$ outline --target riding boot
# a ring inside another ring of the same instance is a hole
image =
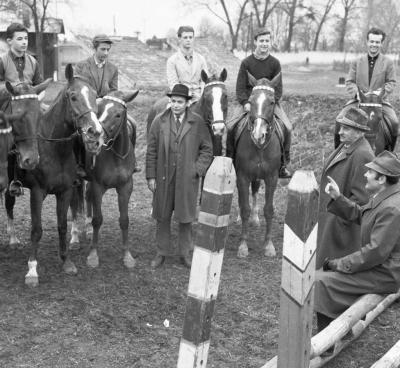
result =
[[[394,150],[396,146],[397,140],[398,135],[399,123],[397,120],[392,120],[390,121],[391,131],[391,151],[395,151]]]
[[[228,130],[227,134],[226,149],[226,153],[227,157],[231,157],[234,162],[235,150],[235,138],[237,123],[229,130]]]
[[[86,156],[84,147],[83,146],[82,137],[78,136],[73,139],[73,151],[75,156],[76,164],[76,172],[78,179],[82,179],[87,180],[87,175],[85,169],[85,156]]]
[[[281,157],[281,166],[279,172],[279,178],[281,178],[288,179],[292,177],[292,173],[286,168],[286,166],[290,161],[290,155],[291,137],[291,133],[288,129],[284,128],[285,131],[284,136],[284,140],[281,145],[282,152]]]
[[[340,144],[341,143],[339,134],[340,126],[336,121],[335,125],[334,136],[334,148],[336,149]]]

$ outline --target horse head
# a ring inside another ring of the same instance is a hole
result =
[[[35,168],[39,162],[38,142],[37,138],[41,116],[40,106],[37,93],[40,92],[40,88],[36,88],[26,83],[20,83],[13,86],[8,82],[6,82],[6,88],[11,96],[10,106],[11,108],[11,114],[8,118],[12,128],[17,155],[18,164],[23,169],[31,170]]]
[[[74,72],[71,64],[67,64],[65,71],[65,75],[68,83],[65,93],[68,105],[67,112],[68,116],[66,120],[74,122],[74,130],[77,130],[82,136],[86,151],[91,154],[97,155],[100,151],[104,141],[104,131],[97,117],[96,91],[92,88],[87,80],[78,75],[74,76]]]
[[[226,130],[226,125],[225,125],[228,107],[227,94],[225,83],[224,83],[227,77],[227,70],[224,68],[218,77],[215,73],[210,76],[203,70],[201,72],[201,78],[205,84],[199,107],[205,120],[211,125],[214,136],[218,136],[222,137]]]
[[[9,116],[4,113],[5,112],[0,111],[0,192],[2,192],[7,188],[8,182],[8,174],[7,170],[8,158],[8,153],[11,148],[13,142],[12,135],[12,128],[9,121]]]
[[[274,77],[271,81],[266,78],[257,79],[248,72],[248,77],[250,85],[253,87],[249,100],[251,107],[249,113],[249,128],[251,132],[251,136],[253,141],[257,147],[263,147],[269,140],[274,130],[274,118],[275,96],[275,88],[280,79],[280,73]]]
[[[114,91],[103,97],[98,105],[98,111],[99,121],[103,128],[105,135],[105,146],[111,147],[114,143],[123,126],[127,120],[127,108],[126,103],[131,102],[138,95],[139,91],[135,90],[124,93],[120,91]]]

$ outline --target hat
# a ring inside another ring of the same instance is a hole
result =
[[[259,27],[261,28],[256,29],[254,33],[254,39],[257,39],[258,36],[267,34],[271,34],[270,30],[264,27]]]
[[[94,45],[95,42],[102,43],[108,43],[112,44],[113,43],[109,37],[105,34],[99,34],[95,36],[92,41]]]
[[[400,177],[400,161],[394,153],[388,151],[384,151],[378,155],[374,160],[364,165],[367,166],[366,167],[386,176],[395,177]]]
[[[358,108],[352,107],[345,111],[344,115],[339,114],[336,119],[336,120],[339,124],[348,126],[354,129],[360,130],[365,132],[370,130],[371,129],[367,126],[368,122],[368,115],[362,110]]]
[[[179,84],[177,84],[174,85],[171,92],[167,93],[167,97],[178,96],[184,97],[188,100],[192,98],[191,94],[190,96],[189,93],[189,89],[186,85],[177,83]]]

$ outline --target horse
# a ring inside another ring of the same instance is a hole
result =
[[[239,258],[248,257],[248,249],[247,245],[249,222],[251,211],[249,203],[249,187],[251,184],[253,202],[263,179],[265,184],[265,196],[264,215],[266,220],[265,241],[265,256],[275,256],[276,252],[271,237],[271,233],[273,214],[273,199],[278,179],[279,170],[281,162],[281,148],[280,139],[277,133],[277,123],[274,116],[275,96],[275,88],[279,80],[279,75],[270,80],[264,78],[257,80],[249,73],[249,81],[253,88],[249,101],[251,105],[250,111],[243,117],[244,121],[240,123],[243,127],[236,144],[234,164],[236,170],[239,205],[242,224],[240,243],[237,254]],[[257,211],[257,206],[253,206],[253,211]]]
[[[205,83],[203,92],[198,102],[189,105],[191,110],[201,116],[206,123],[211,135],[213,143],[213,150],[214,156],[219,155],[226,155],[226,139],[227,133],[226,124],[226,120],[228,108],[228,103],[226,87],[224,83],[227,77],[227,72],[224,67],[219,76],[213,74],[209,76],[206,71],[202,70],[201,75],[202,81]],[[169,98],[165,96],[156,102],[148,114],[147,123],[147,134],[155,117],[155,116],[165,110],[169,102]]]
[[[8,184],[8,174],[7,170],[8,166],[8,154],[11,148],[13,143],[12,130],[9,120],[10,117],[4,113],[5,112],[0,111],[0,194],[7,188]]]
[[[124,265],[129,269],[133,268],[136,262],[131,254],[128,239],[128,228],[129,224],[128,207],[133,187],[132,177],[135,166],[135,159],[134,155],[135,143],[132,137],[131,126],[127,124],[127,103],[133,100],[140,91],[133,91],[125,94],[120,91],[114,91],[103,97],[99,103],[98,108],[99,119],[105,133],[105,144],[96,159],[93,167],[85,167],[89,179],[86,190],[87,220],[93,218],[91,222],[93,229],[91,249],[87,259],[87,265],[92,268],[98,267],[99,263],[98,253],[99,233],[103,220],[101,206],[104,193],[111,188],[116,188],[120,215],[119,221],[122,235],[122,245],[124,249]],[[78,211],[83,207],[78,201],[83,197],[76,192],[77,197],[71,203],[73,222],[71,233],[72,237],[70,244],[79,244],[78,232],[76,223]]]
[[[37,271],[37,254],[42,233],[42,223],[41,218],[43,201],[48,194],[54,194],[56,198],[56,206],[59,241],[59,254],[63,263],[62,267],[65,273],[74,275],[78,271],[69,256],[66,240],[67,226],[67,213],[72,194],[73,184],[76,178],[76,161],[73,154],[72,139],[78,134],[82,135],[86,152],[97,155],[104,141],[104,133],[97,116],[96,93],[86,80],[74,75],[72,65],[68,64],[65,71],[67,83],[49,108],[43,115],[39,124],[38,145],[40,158],[37,167],[32,170],[17,170],[18,179],[31,191],[30,200],[32,226],[31,231],[31,248],[28,263],[29,270],[25,277],[25,283],[30,286],[37,286],[39,282]],[[6,191],[6,207],[8,219],[13,218],[13,209],[16,199]]]

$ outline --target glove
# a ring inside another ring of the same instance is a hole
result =
[[[323,271],[337,271],[338,265],[338,261],[334,259],[335,260],[330,260],[327,258],[326,258],[323,263],[323,267],[322,265]]]

